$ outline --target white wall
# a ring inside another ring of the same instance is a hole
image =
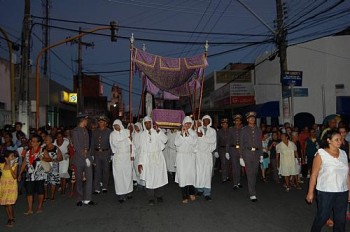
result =
[[[324,116],[336,113],[336,93],[335,84],[344,84],[345,89],[341,91],[337,91],[339,96],[350,96],[350,36],[335,36],[333,37],[328,37],[305,43],[288,47],[287,54],[288,69],[295,71],[303,71],[303,79],[302,88],[308,88],[308,97],[294,97],[294,115],[301,112],[308,112],[314,115],[316,123],[322,123]],[[279,61],[278,57],[272,61],[267,61],[260,65],[256,69],[256,94],[257,104],[275,100],[280,100],[280,98],[276,99],[277,85],[280,80]],[[257,63],[269,54],[265,54],[258,58],[256,62]],[[324,105],[322,96],[323,96],[322,89],[324,89]]]
[[[309,112],[314,115],[317,123],[321,123],[326,115],[332,114],[336,113],[336,93],[335,84],[344,84],[345,88],[343,92],[344,96],[350,96],[350,81],[349,77],[350,69],[350,36],[337,36],[333,37],[329,37],[291,47],[288,50],[288,61],[289,69],[297,69],[303,71],[303,87],[309,88],[309,97],[305,98],[295,98],[294,114],[301,112]],[[323,105],[322,92],[323,88],[325,98]]]
[[[9,63],[1,59],[0,60],[0,102],[6,103],[5,104],[5,109],[6,111],[10,111],[11,109],[11,102],[10,83],[10,68]]]

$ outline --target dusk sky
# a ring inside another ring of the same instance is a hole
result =
[[[271,30],[276,30],[276,0],[120,0],[51,0],[49,16],[50,34],[50,44],[76,34],[79,27],[88,30],[103,24],[109,25],[110,21],[117,21],[120,25],[117,42],[110,42],[110,31],[100,31],[101,35],[91,35],[83,37],[83,42],[94,42],[94,48],[83,49],[83,72],[93,72],[100,73],[104,84],[105,95],[109,96],[110,86],[114,83],[125,89],[123,93],[126,106],[128,101],[128,91],[129,73],[123,70],[129,70],[129,37],[134,33],[136,47],[141,48],[145,43],[147,52],[169,57],[187,57],[203,52],[205,41],[209,41],[209,54],[207,73],[221,69],[229,63],[253,63],[257,57],[265,52],[271,52],[275,51],[274,36]],[[330,35],[350,26],[350,1],[294,0],[287,0],[285,4],[287,17],[285,23],[288,30],[288,41],[290,45]],[[50,63],[48,72],[54,80],[72,89],[72,76],[77,73],[77,46],[69,43],[50,50]],[[6,31],[13,42],[20,43],[24,8],[24,0],[0,0],[0,27]],[[43,37],[41,24],[44,11],[41,0],[31,0],[31,9],[32,19],[35,24],[32,32],[31,55],[34,64],[37,54],[41,50]],[[135,75],[134,82],[134,109],[138,108],[141,86],[139,78]],[[0,57],[7,58],[8,54],[6,42],[1,34],[0,39]],[[242,2],[262,20],[267,26],[261,22],[246,8],[239,2]],[[17,57],[19,62],[19,51]]]

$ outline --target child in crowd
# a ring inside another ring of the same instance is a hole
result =
[[[8,150],[4,152],[4,156],[5,162],[0,164],[1,175],[0,180],[0,205],[4,205],[6,209],[6,212],[8,219],[6,226],[9,227],[13,227],[15,220],[13,206],[16,202],[18,196],[17,177],[17,164],[15,161],[15,155],[13,151]]]

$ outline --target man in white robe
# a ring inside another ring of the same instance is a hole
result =
[[[174,175],[176,171],[175,162],[176,164],[176,155],[175,138],[177,134],[177,130],[175,129],[168,129],[167,134],[168,139],[164,153],[167,169],[169,175],[173,180],[175,176]]]
[[[156,125],[154,130],[152,123],[152,119],[148,116],[143,119],[144,130],[141,134],[140,139],[140,156],[138,168],[140,175],[141,180],[144,180],[146,185],[146,190],[148,197],[149,205],[154,205],[156,198],[158,203],[163,202],[163,189],[162,187],[168,183],[166,164],[164,156],[162,151],[164,150],[167,137],[161,129]]]
[[[188,203],[188,200],[195,200],[195,188],[194,188],[196,177],[196,156],[195,152],[197,148],[197,142],[198,138],[196,132],[192,129],[193,121],[188,115],[183,119],[181,131],[177,132],[175,139],[175,144],[177,152],[176,161],[176,167],[177,169],[175,178],[175,182],[178,183],[182,193],[182,203]]]
[[[197,189],[199,195],[204,195],[206,201],[212,201],[211,194],[211,185],[213,166],[213,156],[212,152],[216,149],[216,130],[211,127],[212,123],[212,119],[209,115],[205,115],[202,119],[202,126],[198,128],[197,132],[198,138],[196,160],[196,182],[195,186]]]
[[[133,176],[134,184],[135,186],[135,181],[138,186],[138,187],[142,188],[145,184],[140,178],[140,174],[137,169],[138,163],[139,163],[140,153],[141,148],[140,147],[141,141],[140,139],[141,133],[143,130],[142,126],[140,122],[136,122],[134,126],[134,133],[132,134],[133,152],[132,152],[134,157],[133,166]]]
[[[132,167],[132,162],[133,158],[131,152],[131,143],[129,130],[125,129],[121,121],[117,119],[114,121],[113,126],[114,130],[110,135],[110,143],[113,155],[112,160],[113,175],[115,184],[115,190],[118,197],[118,202],[123,203],[127,198],[132,199],[130,194],[133,190]]]

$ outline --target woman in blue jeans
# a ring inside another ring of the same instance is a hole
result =
[[[333,211],[334,213],[333,217],[334,221],[334,231],[345,232],[346,216],[347,204],[349,197],[349,168],[347,160],[347,156],[345,152],[339,148],[341,145],[341,136],[336,130],[331,130],[326,133],[321,142],[321,149],[318,150],[314,158],[310,180],[308,193],[306,197],[307,202],[312,203],[315,196],[314,191],[316,186],[317,194],[317,213],[312,226],[311,231],[316,232],[320,231]]]

